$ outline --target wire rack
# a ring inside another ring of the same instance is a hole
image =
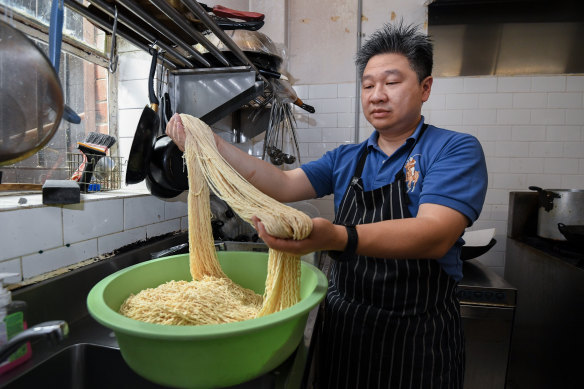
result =
[[[67,153],[67,166],[68,174],[71,179],[79,182],[82,191],[86,193],[90,192],[109,191],[121,188],[121,181],[123,166],[123,157],[118,157],[106,156],[93,154]]]

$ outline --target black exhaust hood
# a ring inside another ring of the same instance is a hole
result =
[[[460,24],[462,20],[465,24],[482,23],[525,23],[558,22],[584,22],[584,5],[582,0],[434,0],[429,6],[429,24],[436,25]]]

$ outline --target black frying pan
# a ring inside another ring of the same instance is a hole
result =
[[[151,49],[152,59],[148,81],[149,104],[144,108],[136,130],[128,159],[126,174],[126,185],[136,184],[144,180],[147,175],[147,168],[160,124],[160,119],[157,113],[159,101],[155,94],[153,85],[157,62],[158,53],[155,49]]]
[[[558,223],[558,228],[567,241],[576,246],[584,250],[584,225],[566,225],[562,223]]]

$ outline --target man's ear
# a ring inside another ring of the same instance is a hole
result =
[[[422,102],[426,102],[429,98],[433,82],[433,78],[432,76],[428,76],[421,82],[422,92]]]

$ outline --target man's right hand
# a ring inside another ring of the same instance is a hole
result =
[[[166,133],[174,142],[180,150],[184,152],[185,148],[186,133],[180,115],[176,112],[171,118],[167,124],[166,129]]]

